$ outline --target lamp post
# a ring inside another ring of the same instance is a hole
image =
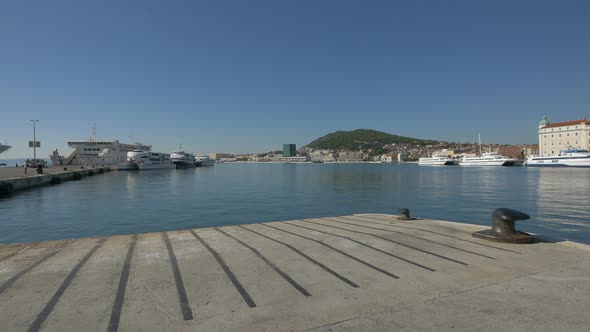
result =
[[[30,120],[33,124],[33,131],[34,135],[33,144],[34,154],[34,158],[33,158],[36,163],[36,122],[40,121],[38,120]]]

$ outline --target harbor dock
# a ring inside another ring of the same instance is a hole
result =
[[[58,184],[65,181],[76,180],[80,180],[82,177],[95,175],[110,171],[110,167],[83,167],[79,166],[71,167],[62,167],[53,166],[51,167],[43,168],[43,174],[38,174],[36,169],[32,168],[28,168],[25,174],[25,168],[21,167],[4,168],[0,168],[0,197],[9,195],[13,192],[51,184]]]
[[[590,246],[569,242],[541,241],[525,245],[495,243],[472,237],[472,233],[489,227],[434,220],[399,221],[396,216],[383,214],[354,215],[138,234],[33,243],[0,245],[0,319],[3,331],[325,331],[459,330],[586,331],[590,321],[587,311],[590,305]]]

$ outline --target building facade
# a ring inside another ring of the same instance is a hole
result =
[[[535,156],[540,154],[539,147],[539,145],[535,144],[534,145],[526,146],[525,150],[527,156],[531,156],[535,155]]]
[[[498,146],[497,151],[499,154],[513,158],[518,159],[523,159],[526,152],[525,151],[525,146],[521,145],[501,145],[503,146]]]
[[[340,152],[338,157],[339,161],[344,162],[354,162],[363,161],[367,159],[368,159],[368,154],[363,153],[361,152],[347,151],[343,151],[341,152]]]
[[[555,123],[550,123],[546,117],[543,117],[539,124],[539,156],[545,156],[556,155],[560,153],[560,151],[570,149],[570,148],[588,150],[590,146],[590,121],[585,119]]]
[[[296,144],[283,144],[283,157],[292,157],[296,156]]]
[[[225,153],[210,153],[209,156],[209,158],[213,160],[220,161],[221,159],[234,158],[234,156],[233,154]]]

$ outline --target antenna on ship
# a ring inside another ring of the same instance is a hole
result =
[[[481,135],[482,134],[478,133],[479,149],[480,155],[482,154],[481,139]]]
[[[96,124],[94,121],[92,129],[92,141],[96,141]]]

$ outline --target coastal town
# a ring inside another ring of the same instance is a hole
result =
[[[188,157],[195,166],[210,163],[244,162],[297,163],[305,162],[322,163],[345,162],[365,162],[388,163],[416,162],[421,158],[439,156],[459,161],[463,158],[479,156],[484,152],[490,152],[523,162],[529,157],[543,157],[559,155],[563,150],[588,150],[590,146],[590,121],[585,118],[552,123],[546,117],[542,117],[538,129],[538,144],[482,144],[478,142],[453,142],[417,139],[393,135],[373,130],[359,129],[352,131],[342,131],[331,133],[299,148],[294,144],[283,144],[281,149],[260,153],[248,153],[238,154],[223,152],[213,152],[206,155],[194,155],[187,152]],[[115,165],[126,161],[126,151],[151,151],[151,145],[136,143],[122,143],[117,140],[105,141],[96,138],[96,131],[93,127],[93,135],[88,140],[68,141],[70,151],[63,155],[56,150],[49,156],[53,166],[68,166]],[[41,143],[35,138],[28,145],[34,149]],[[44,159],[38,159],[44,166],[49,162]],[[7,150],[11,147],[4,144],[2,152]],[[162,158],[175,159],[163,153]],[[181,149],[175,152],[185,154]]]
[[[425,157],[436,155],[457,159],[479,155],[483,151],[494,152],[500,155],[523,161],[528,157],[533,156],[545,157],[558,155],[564,150],[588,150],[590,146],[590,121],[585,118],[552,123],[543,115],[538,128],[538,144],[494,144],[464,143],[437,141],[425,141],[417,140],[405,142],[382,144],[378,141],[372,142],[354,141],[358,144],[357,149],[340,149],[336,148],[328,149],[314,148],[312,143],[298,150],[294,144],[285,144],[283,150],[259,154],[243,154],[215,153],[209,154],[210,158],[219,162],[320,162],[382,162],[386,163],[403,162],[413,162]]]

